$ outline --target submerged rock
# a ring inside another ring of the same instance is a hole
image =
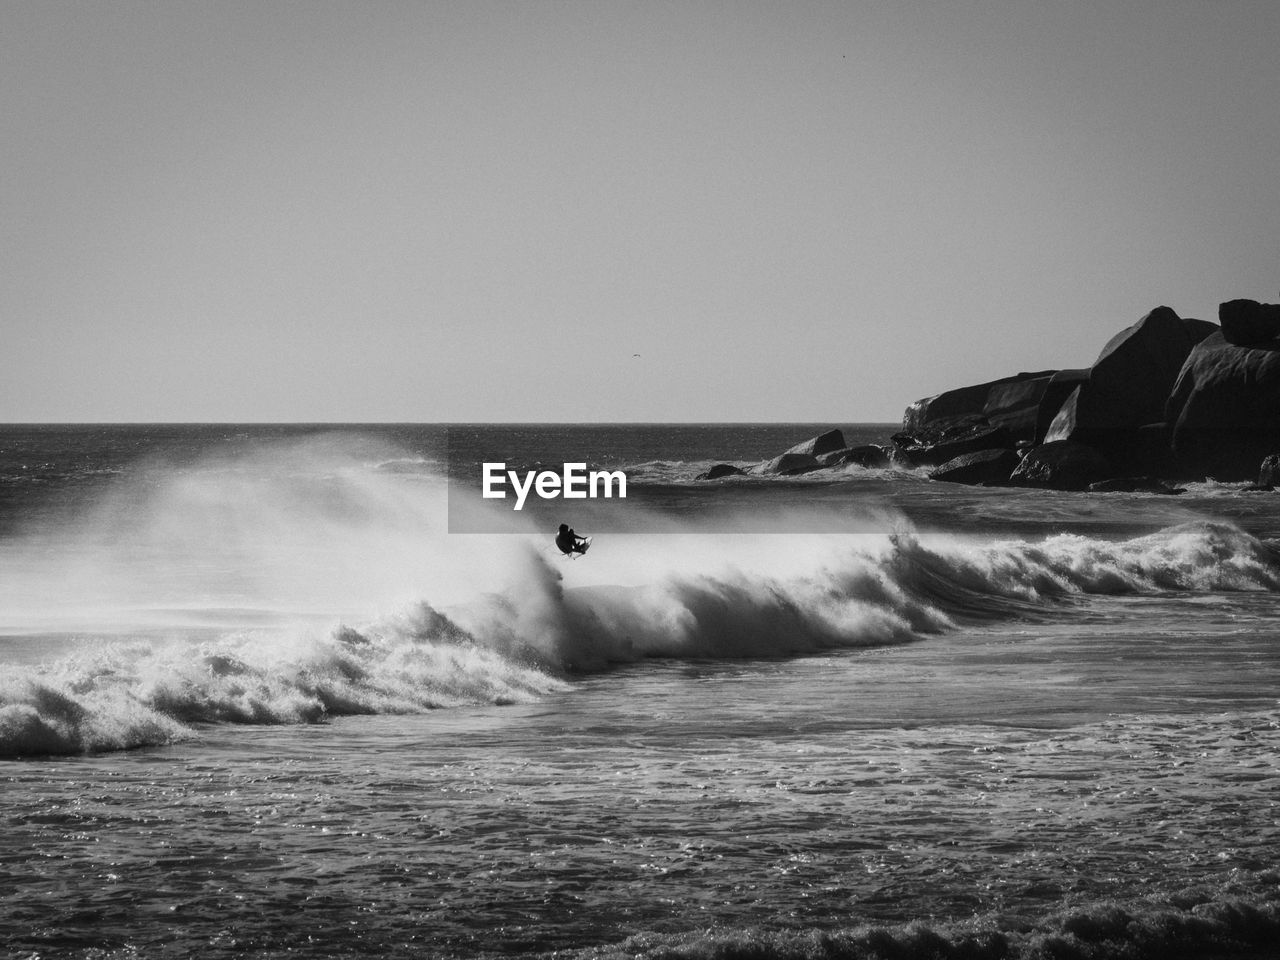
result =
[[[743,475],[744,471],[736,466],[726,463],[719,463],[714,465],[707,471],[697,476],[696,480],[715,480],[730,476]]]
[[[1185,488],[1178,487],[1156,477],[1146,476],[1139,477],[1121,477],[1090,484],[1088,490],[1092,492],[1141,492],[1171,495],[1185,493]]]
[[[929,474],[930,479],[934,480],[972,485],[1001,483],[1008,480],[1021,461],[1018,455],[1010,449],[989,449],[962,455],[947,462]]]

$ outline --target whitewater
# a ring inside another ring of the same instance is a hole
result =
[[[558,454],[584,442],[651,492],[628,531],[601,536],[583,561],[561,559],[536,518],[506,516],[504,533],[452,535],[438,430],[183,431],[27,438],[45,445],[45,490],[10,464],[0,550],[0,813],[5,819],[2,942],[15,956],[526,956],[554,951],[602,956],[1266,956],[1280,934],[1274,852],[1280,777],[1275,626],[1280,510],[1267,495],[1207,482],[1178,497],[981,490],[930,483],[915,475],[848,467],[795,481],[694,481],[711,459],[755,456],[747,426],[644,432],[620,428],[521,428],[529,448]],[[763,456],[778,431],[759,428]],[[144,455],[114,456],[130,439]]]

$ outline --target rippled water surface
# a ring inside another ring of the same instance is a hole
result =
[[[1171,614],[1168,600],[1115,601],[1088,616],[1087,630],[1059,627],[961,633],[901,647],[770,663],[644,665],[587,679],[538,703],[394,717],[350,717],[324,726],[205,729],[202,741],[120,755],[8,764],[3,769],[5,937],[15,949],[136,947],[147,956],[234,956],[239,951],[364,951],[416,957],[424,947],[463,954],[528,952],[618,941],[633,933],[756,925],[835,928],[855,922],[996,918],[1003,927],[1033,922],[1049,905],[1175,893],[1197,885],[1249,894],[1280,840],[1280,715],[1271,707],[1280,672],[1275,643],[1237,626],[1259,614],[1259,598],[1215,599],[1212,619],[1117,650],[1113,641],[1141,616]]]

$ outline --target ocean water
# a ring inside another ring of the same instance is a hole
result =
[[[915,474],[850,466],[794,478],[693,479],[714,462],[752,463],[834,425],[853,443],[885,440],[891,424],[565,426],[42,426],[0,428],[0,956],[45,958],[264,957],[1268,957],[1280,955],[1280,639],[1280,496],[1207,481],[1178,496],[991,490],[932,483]],[[499,534],[450,533],[448,466],[459,448],[526,467],[578,460],[627,471],[639,506],[576,562],[555,553],[545,513],[504,513]]]

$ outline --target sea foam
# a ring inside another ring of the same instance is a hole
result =
[[[854,925],[838,930],[711,930],[688,934],[641,934],[609,947],[564,951],[563,956],[639,960],[699,960],[703,958],[766,957],[776,960],[880,960],[1045,960],[1127,960],[1138,957],[1177,957],[1206,960],[1228,957],[1244,960],[1273,956],[1276,940],[1280,935],[1280,902],[1274,897],[1252,901],[1191,891],[1174,901],[1098,902],[1054,911],[1036,923],[1001,929],[997,919],[978,917],[963,923],[918,923],[890,925]],[[1261,878],[1274,890],[1275,874]]]

